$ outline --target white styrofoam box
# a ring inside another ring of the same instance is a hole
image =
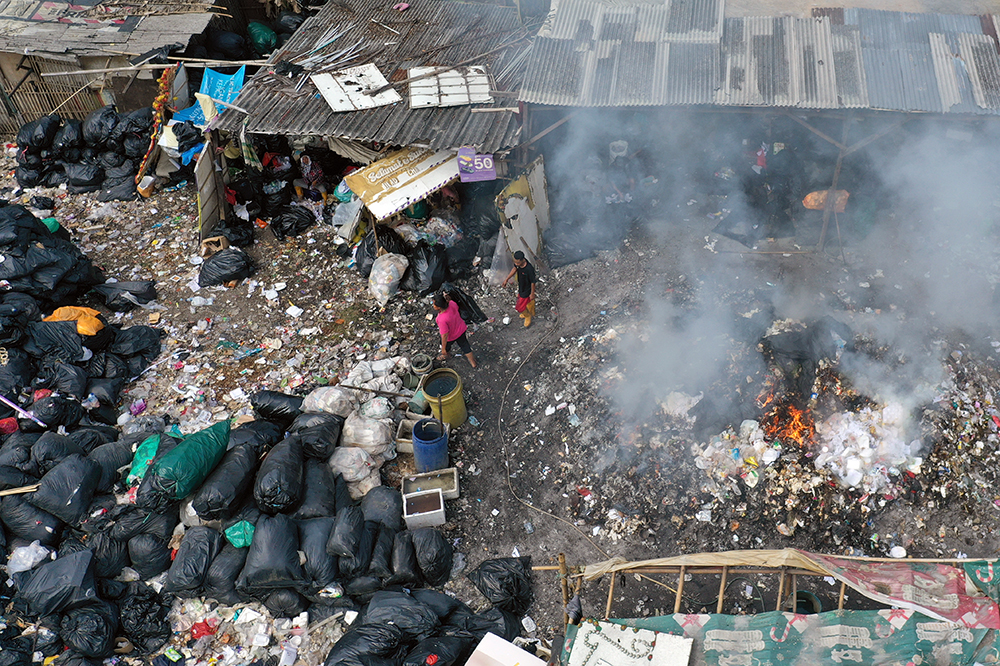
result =
[[[403,516],[409,531],[425,527],[434,527],[446,523],[443,493],[440,488],[418,492],[403,495]]]

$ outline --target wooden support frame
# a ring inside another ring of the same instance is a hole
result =
[[[616,585],[617,576],[617,572],[613,572],[611,576],[609,589],[606,606],[604,617],[605,620],[609,619],[611,615],[612,603]]]
[[[680,612],[681,605],[686,576],[687,574],[685,566],[681,566],[679,574],[677,589],[675,597],[674,612],[676,614]]]

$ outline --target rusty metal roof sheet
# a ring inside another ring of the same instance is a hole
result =
[[[247,119],[247,131],[264,134],[317,135],[381,143],[398,146],[424,146],[435,149],[472,145],[487,153],[517,145],[521,122],[513,111],[525,58],[531,45],[513,7],[455,2],[413,3],[406,12],[394,11],[388,3],[372,0],[341,0],[327,3],[314,17],[309,18],[295,34],[245,86],[235,104],[251,111]],[[313,73],[324,68],[373,63],[405,98],[397,104],[358,111],[334,112],[308,82],[295,91],[297,80],[271,74],[279,61],[301,61],[311,57]],[[406,84],[407,70],[416,66],[485,65],[493,90],[510,93],[476,109],[499,109],[476,113],[471,106],[410,109]],[[220,126],[227,129],[238,128],[245,116],[230,112]]]
[[[783,107],[809,109],[864,108],[909,112],[1000,113],[1000,62],[994,41],[983,29],[996,30],[993,17],[909,13],[862,9],[817,8],[811,18],[777,17],[726,18],[716,39],[703,29],[680,40],[668,17],[672,0],[659,4],[635,0],[559,0],[535,41],[519,99],[531,103],[568,106],[714,105],[744,107]]]

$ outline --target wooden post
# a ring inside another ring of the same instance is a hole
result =
[[[682,598],[685,582],[686,570],[686,566],[682,565],[680,569],[678,584],[675,598],[674,609],[674,613],[676,614],[680,612]]]
[[[611,577],[609,591],[607,599],[606,608],[604,619],[608,619],[610,617],[614,592],[616,584],[616,578],[617,572],[612,572]]]
[[[842,164],[846,149],[844,145],[846,142],[849,130],[850,117],[844,119],[842,142],[838,143],[834,142],[839,148],[838,156],[836,162],[831,186],[827,193],[827,197],[824,207],[821,231],[817,249],[823,251],[831,213],[835,206],[835,195],[842,167]]]
[[[785,577],[786,567],[782,566],[780,573],[778,593],[777,598],[775,610],[780,612],[783,598],[784,592]]]
[[[794,573],[791,576],[791,592],[792,608],[791,612],[796,614],[797,610],[797,577]]]
[[[564,613],[564,631],[569,622],[569,617],[566,608],[569,602],[568,573],[566,562],[565,554],[561,552],[558,555],[559,572]]]
[[[846,587],[846,583],[841,582],[838,601],[838,610],[843,610],[845,598]]]
[[[716,610],[716,614],[722,614],[724,600],[724,596],[728,574],[728,566],[723,566],[720,583],[719,593]]]

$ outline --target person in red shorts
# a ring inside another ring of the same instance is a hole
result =
[[[444,361],[448,356],[450,347],[457,342],[461,351],[467,358],[473,368],[478,367],[470,344],[466,336],[467,326],[460,314],[457,303],[447,298],[442,292],[434,295],[433,308],[437,311],[436,320],[441,336],[441,353],[437,358]]]
[[[505,288],[509,281],[516,275],[518,290],[518,297],[515,308],[524,322],[524,327],[530,327],[535,311],[535,291],[537,279],[535,268],[527,261],[523,252],[517,250],[513,255],[514,266],[501,285]]]

